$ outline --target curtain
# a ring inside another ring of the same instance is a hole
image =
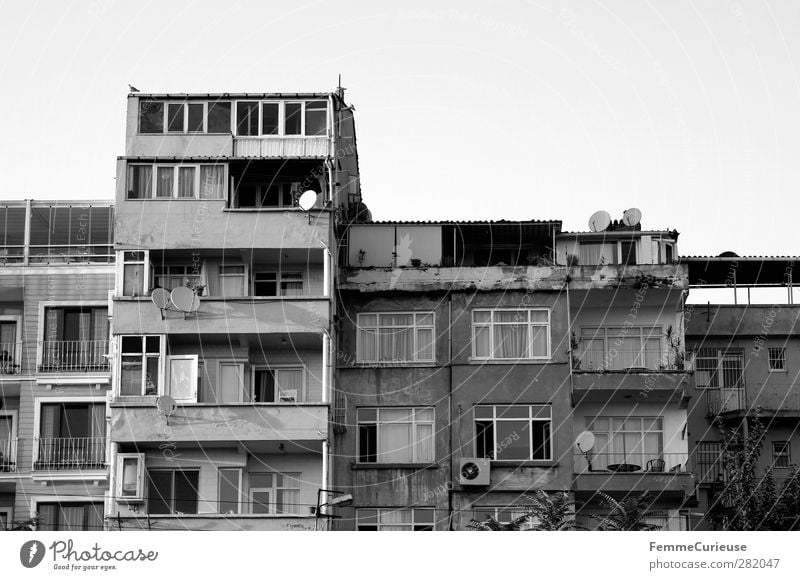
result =
[[[61,413],[62,405],[58,404],[41,404],[40,436],[38,462],[52,463],[57,457],[57,443],[56,439],[61,435]]]
[[[276,398],[275,395],[275,378],[272,370],[260,370],[256,372],[255,399],[256,402],[274,402]]]
[[[90,405],[90,438],[88,445],[86,460],[94,466],[101,466],[105,464],[105,444],[106,428],[105,405],[99,404]]]
[[[527,338],[528,329],[527,318],[520,320],[520,312],[517,311],[495,312],[494,336],[495,358],[524,358],[528,357]],[[501,322],[516,322],[516,324],[496,324]]]
[[[373,361],[377,360],[377,332],[373,329],[363,329],[359,329],[359,337],[360,341],[359,346],[359,360],[364,361]]]
[[[156,190],[156,197],[172,197],[174,178],[174,171],[173,167],[157,167]]]
[[[421,328],[417,330],[417,360],[425,361],[434,359],[433,346],[433,328]]]
[[[200,169],[200,188],[199,195],[200,199],[222,199],[224,191],[224,167],[221,165],[202,165]]]
[[[104,527],[103,503],[93,503],[87,505],[85,509],[86,513],[86,529],[89,531],[103,531]]]
[[[58,515],[57,506],[54,504],[38,504],[37,510],[39,518],[39,522],[38,529],[42,531],[54,531],[56,530]]]
[[[128,199],[148,199],[152,197],[152,166],[146,165],[129,165],[128,182]]]
[[[303,371],[300,369],[279,369],[275,371],[275,380],[280,392],[284,393],[289,390],[296,390],[296,400],[299,401],[302,395]]]
[[[194,193],[195,171],[195,167],[179,167],[178,186],[178,192],[177,196],[180,198],[191,198],[195,197]]]
[[[408,361],[413,360],[413,315],[401,314],[397,315],[381,315],[379,323],[379,360]]]
[[[433,451],[433,424],[430,423],[416,424],[416,433],[415,446],[416,456],[415,461],[420,462],[434,462]]]
[[[616,262],[615,255],[615,245],[606,243],[583,243],[580,245],[579,260],[580,265],[595,266],[602,264],[613,264]]]
[[[486,358],[491,356],[491,326],[475,326],[475,353],[477,357]]]
[[[63,504],[60,509],[60,529],[66,531],[79,531],[84,529],[84,521],[85,509],[83,505],[74,506],[67,504]]]
[[[381,409],[380,414],[378,445],[379,462],[412,462],[412,426],[409,415],[409,409]]]

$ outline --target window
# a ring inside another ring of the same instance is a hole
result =
[[[637,239],[628,239],[626,240],[621,240],[598,242],[581,242],[579,245],[579,264],[587,266],[598,266],[615,264],[630,265],[635,265],[637,263]]]
[[[153,165],[132,164],[128,165],[128,199],[224,199],[225,171],[225,166],[217,164],[173,165]]]
[[[164,350],[162,344],[163,340],[162,336],[153,335],[149,336],[121,336],[120,375],[119,380],[121,396],[157,395],[160,391],[161,379],[160,368],[161,354]]]
[[[41,531],[104,531],[104,503],[100,502],[41,502],[37,504],[37,514],[39,518],[37,529]]]
[[[773,347],[768,348],[769,368],[770,371],[781,372],[786,372],[785,348]]]
[[[236,101],[236,135],[249,137],[290,136],[323,136],[327,134],[328,116],[328,100],[298,101],[289,101],[269,100],[267,101]]]
[[[120,453],[117,455],[116,484],[116,496],[118,500],[125,502],[139,502],[144,500],[144,454],[140,453]]]
[[[727,349],[701,348],[695,358],[695,382],[697,388],[724,389],[738,389],[744,387],[744,352],[739,349]]]
[[[199,470],[167,470],[148,470],[148,491],[147,514],[196,514],[198,505],[198,492]]]
[[[254,273],[253,282],[253,294],[256,296],[303,296],[303,276],[302,272],[258,271]]]
[[[212,399],[206,402],[221,404],[240,403],[245,401],[244,363],[224,361],[219,361],[218,368],[216,386],[211,392]]]
[[[789,468],[791,465],[790,442],[786,441],[774,441],[772,444],[773,466],[775,468]]]
[[[168,394],[177,402],[197,402],[198,372],[198,355],[174,355],[166,357],[166,381]]]
[[[242,136],[258,136],[258,126],[259,122],[258,115],[258,102],[241,101],[236,103],[236,109],[237,115],[236,119],[237,135]]]
[[[267,183],[257,183],[246,181],[239,181],[236,186],[233,207],[238,208],[252,207],[257,208],[289,208],[295,206],[295,201],[300,195],[302,182],[291,182],[271,181]]]
[[[310,101],[305,103],[305,134],[310,136],[325,135],[327,131],[327,101]]]
[[[244,265],[222,265],[219,269],[219,279],[221,296],[226,297],[240,297],[246,295],[245,289],[247,285],[246,271]]]
[[[302,124],[303,118],[302,116],[303,102],[288,102],[284,104],[285,115],[284,130],[284,135],[290,136],[293,135],[302,135]]]
[[[184,287],[195,288],[201,284],[201,276],[200,263],[189,265],[164,265],[154,267],[154,283],[156,287],[172,290],[178,287]]]
[[[434,362],[434,314],[430,312],[402,313],[368,313],[358,315],[357,358],[358,362]]]
[[[44,312],[45,316],[41,357],[39,368],[40,372],[58,372],[65,371],[76,372],[103,371],[108,369],[108,334],[109,330],[108,311],[106,307],[74,306],[70,307],[47,307]]]
[[[279,102],[266,102],[262,104],[262,135],[278,135],[280,126],[279,117]]]
[[[362,531],[434,531],[435,510],[431,508],[383,509],[365,508],[359,508],[357,512],[357,530]]]
[[[16,471],[16,463],[17,459],[16,454],[17,445],[16,440],[16,412],[7,412],[0,411],[0,474]],[[0,531],[3,527],[0,523]]]
[[[254,377],[253,401],[259,403],[266,403],[299,402],[303,399],[305,372],[304,367],[287,367],[283,368],[255,368]]]
[[[241,513],[242,468],[219,468],[218,473],[218,513],[232,515]]]
[[[473,339],[474,357],[481,359],[548,359],[550,354],[549,320],[550,314],[548,309],[498,309],[494,310],[473,310]]]
[[[13,506],[0,506],[0,531],[9,531],[13,521]]]
[[[251,473],[249,477],[250,483],[250,498],[253,514],[277,515],[286,514],[297,514],[304,509],[298,504],[300,487],[300,473]]]
[[[661,417],[586,417],[586,428],[595,435],[595,444],[591,453],[591,470],[603,470],[614,464],[630,464],[646,470],[664,471],[666,465],[663,452],[663,421]],[[657,464],[661,469],[653,468]]]
[[[361,408],[357,410],[358,434],[358,461],[366,463],[430,463],[434,461],[434,408]]]
[[[143,296],[148,288],[146,282],[149,276],[147,269],[149,265],[147,252],[141,251],[124,251],[122,254],[122,296]]]
[[[500,524],[507,525],[517,522],[520,530],[532,530],[538,522],[535,518],[528,518],[520,522],[519,520],[526,517],[527,511],[525,508],[510,506],[505,507],[477,507],[473,509],[473,520],[480,522],[484,522],[490,517]]]
[[[139,107],[139,133],[144,134],[160,134],[165,132],[172,133],[231,133],[231,103],[227,101],[167,101],[141,100]]]
[[[82,469],[104,469],[106,464],[106,432],[105,403],[69,402],[41,403],[39,423],[38,445],[35,451],[34,469],[50,471]]]
[[[651,370],[658,370],[663,362],[661,349],[662,341],[662,327],[610,327],[606,328],[581,328],[581,370],[621,370],[635,368],[645,368]]]
[[[20,345],[17,339],[17,328],[18,324],[16,319],[12,320],[3,319],[0,316],[0,375],[5,374],[17,374],[20,370]]]
[[[474,410],[475,428],[476,456],[494,460],[511,461],[552,460],[551,428],[552,418],[550,405],[476,405]]]

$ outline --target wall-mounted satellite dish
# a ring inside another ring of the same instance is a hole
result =
[[[298,199],[298,205],[302,210],[307,212],[313,208],[317,201],[318,195],[316,191],[310,190],[306,190]]]
[[[177,403],[171,396],[167,395],[162,395],[157,398],[156,403],[157,410],[166,418],[168,425],[169,419],[176,412],[177,408]]]
[[[155,306],[160,309],[161,313],[162,321],[164,317],[164,310],[169,309],[172,305],[170,294],[166,289],[161,288],[157,288],[152,291],[151,295],[151,299]]]
[[[589,431],[582,431],[576,438],[575,444],[578,450],[582,453],[588,453],[594,447],[595,443],[595,437],[593,433]]]
[[[638,225],[641,221],[642,213],[638,208],[630,208],[624,212],[622,220],[625,225],[631,227]]]
[[[170,295],[170,299],[174,307],[186,314],[194,312],[198,310],[200,303],[199,297],[196,294],[192,289],[185,287],[178,287],[173,289]]]
[[[606,210],[600,210],[591,215],[589,222],[589,230],[595,232],[601,232],[606,230],[611,225],[611,216]]]

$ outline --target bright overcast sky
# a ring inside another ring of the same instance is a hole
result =
[[[681,232],[680,253],[799,254],[796,230],[800,171],[800,1],[621,1],[398,2],[129,2],[95,0],[84,2],[0,2],[0,41],[2,198],[81,199],[113,197],[116,156],[123,154],[125,101],[129,82],[144,92],[332,91],[341,72],[348,100],[355,105],[363,194],[376,219],[562,219],[565,229],[585,230],[591,212],[605,208],[616,218],[628,207],[640,207],[646,229],[674,228]]]

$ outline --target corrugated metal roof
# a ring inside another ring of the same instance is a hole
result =
[[[702,262],[709,261],[800,261],[800,256],[681,256],[680,261],[687,261]]]
[[[363,224],[353,224],[356,225],[556,225],[560,226],[562,224],[561,220],[440,220],[378,220]]]
[[[128,97],[133,97],[153,99],[206,99],[235,98],[233,99],[248,98],[326,98],[336,94],[332,92],[318,92],[284,93],[280,92],[276,93],[232,93],[228,92],[222,93],[155,93],[133,92],[128,94]]]

